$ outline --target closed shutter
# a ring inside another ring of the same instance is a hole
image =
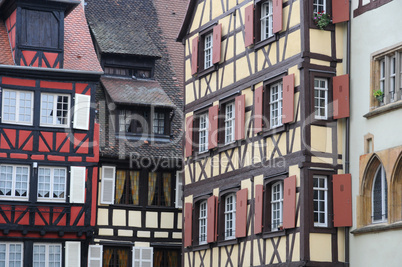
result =
[[[247,188],[240,190],[236,193],[236,225],[235,223],[236,229],[235,233],[237,238],[244,237],[247,235],[247,210],[248,190]]]
[[[153,267],[153,247],[133,247],[132,254],[133,252],[133,259],[132,266],[135,267]]]
[[[102,166],[102,171],[101,192],[101,204],[112,204],[114,203],[115,173],[115,167],[107,166]]]
[[[190,116],[186,118],[186,124],[185,143],[185,157],[188,157],[192,155],[193,147],[193,116]]]
[[[215,64],[220,62],[221,58],[221,38],[222,24],[219,24],[213,28],[213,59],[212,63]]]
[[[235,98],[235,140],[241,140],[245,138],[245,95],[240,95]]]
[[[262,131],[263,119],[263,86],[256,88],[254,94],[254,132],[255,134],[260,132]]]
[[[101,245],[89,245],[88,260],[88,267],[102,267],[103,253],[103,246]]]
[[[219,106],[217,105],[209,108],[208,116],[209,122],[208,141],[208,149],[212,149],[216,147],[217,147],[218,139],[218,116]]]
[[[253,4],[248,6],[245,9],[245,46],[247,47],[253,44],[254,40],[254,6]]]
[[[215,212],[216,204],[216,196],[212,196],[208,198],[207,203],[207,209],[208,207],[207,216],[207,242],[209,243],[214,242],[216,241],[217,233],[216,210]]]
[[[192,57],[191,67],[191,71],[192,75],[196,74],[198,69],[198,44],[199,40],[197,35],[192,41],[192,54],[191,59]]]
[[[349,117],[349,74],[333,77],[333,115],[334,119],[337,119]]]
[[[273,33],[281,32],[282,28],[283,21],[282,16],[282,0],[273,0]]]
[[[283,115],[282,122],[285,123],[289,123],[293,122],[294,118],[294,74],[290,74],[292,75],[285,76],[283,79]]]
[[[254,233],[257,234],[262,232],[263,222],[263,185],[256,185],[255,198],[255,214],[254,229]]]
[[[90,106],[90,96],[85,95],[81,94],[75,94],[74,115],[73,127],[76,129],[87,130],[89,129]]]
[[[332,21],[333,23],[337,23],[342,22],[349,21],[350,5],[348,0],[332,0]]]
[[[294,228],[295,226],[296,200],[296,176],[292,176],[285,179],[284,180],[284,190],[283,211],[283,225],[284,229]]]
[[[184,247],[186,247],[191,246],[192,242],[192,203],[185,203],[185,211],[184,232]]]
[[[86,168],[84,167],[71,167],[70,178],[70,203],[85,203],[85,188]]]
[[[351,181],[351,174],[340,174],[338,175],[333,175],[333,200],[334,222],[334,227],[352,227],[352,204]]]
[[[183,200],[182,202],[183,190],[182,186],[183,184],[183,172],[181,171],[177,171],[176,174],[176,196],[175,207],[181,209]]]
[[[80,267],[81,265],[81,242],[77,242],[70,241],[66,242],[65,243],[65,266],[68,267]]]

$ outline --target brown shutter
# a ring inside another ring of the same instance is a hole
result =
[[[241,140],[245,138],[245,95],[240,95],[235,98],[235,140]]]
[[[276,33],[281,31],[282,29],[282,12],[282,0],[273,0],[273,33]]]
[[[262,131],[263,115],[263,86],[256,88],[254,94],[254,133],[258,133]]]
[[[293,122],[294,118],[294,74],[292,74],[287,76],[283,77],[283,109],[282,122],[285,123],[289,123]]]
[[[213,58],[212,63],[215,64],[220,62],[221,56],[221,38],[222,24],[218,24],[220,25],[216,25],[213,29]]]
[[[350,10],[349,1],[347,0],[332,0],[332,21],[333,23],[337,23],[342,22],[349,21],[349,8]]]
[[[216,240],[217,235],[216,230],[217,229],[216,224],[216,196],[212,196],[208,198],[207,203],[207,209],[208,207],[207,216],[207,241],[208,243],[215,242]]]
[[[349,74],[333,77],[333,115],[334,119],[338,119],[342,118],[349,117]]]
[[[245,189],[239,190],[236,194],[236,227],[235,234],[237,238],[241,237],[245,237],[247,234],[247,206],[248,194],[248,190],[246,187]]]
[[[296,201],[296,176],[291,176],[285,179],[284,180],[284,191],[283,212],[283,228],[286,229],[293,228],[295,227],[295,223]]]
[[[253,4],[248,6],[245,9],[245,46],[247,47],[253,44],[254,40],[254,17],[254,6]]]
[[[218,142],[218,116],[219,106],[217,105],[214,106],[209,108],[208,117],[209,122],[208,141],[208,149],[212,149],[216,147]]]
[[[198,65],[198,40],[199,42],[198,36],[194,38],[192,42],[192,63],[191,67],[192,73],[191,71],[192,75],[193,75],[197,73]]]
[[[191,246],[192,242],[192,203],[185,203],[185,220],[184,225],[185,229],[184,238],[184,247],[186,247]]]
[[[352,227],[352,207],[351,178],[351,174],[341,174],[339,175],[333,175],[333,200],[334,222],[334,227]]]
[[[255,198],[255,214],[254,229],[254,233],[257,234],[262,232],[263,223],[262,218],[263,220],[263,185],[256,185]]]
[[[185,146],[186,151],[185,152],[185,157],[188,157],[192,155],[192,150],[193,150],[192,146],[193,142],[192,138],[193,136],[193,117],[192,115],[186,118],[186,123]]]

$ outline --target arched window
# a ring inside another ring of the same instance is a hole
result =
[[[387,206],[388,208],[387,201],[388,201],[387,190],[388,189],[385,171],[382,163],[377,169],[374,179],[372,189],[372,221],[376,223],[378,222],[382,222],[386,221],[388,216],[387,211]]]
[[[235,238],[236,220],[236,194],[230,194],[226,196],[225,201],[225,239],[231,239]]]
[[[281,181],[272,185],[271,194],[271,231],[277,231],[278,229],[282,224],[282,219],[283,199],[283,182]]]

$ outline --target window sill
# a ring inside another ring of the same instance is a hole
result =
[[[277,34],[274,34],[274,35],[264,40],[257,42],[254,46],[254,50],[256,50],[260,49],[265,46],[274,42],[277,41]]]
[[[210,246],[207,242],[207,244],[203,244],[199,245],[198,244],[193,246],[192,249],[193,251],[197,251],[206,250],[210,248]]]
[[[121,135],[118,131],[116,134],[116,138],[120,139],[124,139],[128,141],[142,141],[159,142],[163,142],[167,143],[171,141],[169,135],[161,136],[153,136],[145,134],[139,134],[125,133]]]
[[[238,244],[238,239],[234,238],[233,239],[223,240],[218,242],[218,247],[220,247],[225,246]]]
[[[399,222],[391,223],[393,224],[383,223],[372,224],[370,225],[364,226],[360,228],[354,229],[356,230],[351,231],[352,234],[357,235],[361,234],[370,233],[380,232],[394,230],[398,229],[402,229],[402,221],[397,221]]]
[[[202,70],[201,70],[197,73],[197,77],[200,78],[217,70],[218,68],[218,64],[216,64],[206,69]]]
[[[279,231],[264,232],[262,235],[263,238],[265,239],[272,238],[276,237],[285,236],[285,230],[277,230]]]
[[[285,124],[280,125],[282,126],[277,126],[277,127],[264,130],[263,128],[263,131],[261,133],[262,136],[265,137],[269,136],[285,131]]]
[[[374,110],[373,110],[369,112],[362,116],[365,117],[367,119],[383,114],[390,112],[394,110],[402,108],[402,100],[400,100],[398,101],[384,105],[379,107],[375,107]]]

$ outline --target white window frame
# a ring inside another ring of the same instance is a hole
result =
[[[102,267],[103,265],[103,245],[89,245],[88,252],[88,267]]]
[[[56,127],[65,128],[70,126],[70,122],[71,118],[70,119],[71,105],[71,95],[67,94],[63,94],[45,93],[41,93],[41,99],[40,104],[41,102],[40,109],[40,126],[49,127]],[[43,109],[43,96],[45,96],[46,95],[55,97],[53,99],[53,108],[52,113],[53,111],[52,118],[52,123],[42,122]],[[66,122],[65,124],[59,124],[57,123],[58,119],[57,114],[57,103],[58,97],[68,97],[67,109]]]
[[[283,223],[283,183],[284,182],[280,181],[275,183],[271,186],[271,231],[277,231],[280,229],[278,229]]]
[[[37,197],[38,201],[45,202],[50,202],[48,201],[55,202],[65,202],[66,200],[67,189],[68,171],[66,167],[50,166],[42,166],[38,168],[38,193]],[[55,184],[54,173],[55,169],[61,169],[65,170],[65,174],[64,193],[64,197],[62,198],[57,198],[53,197],[54,190]],[[49,197],[39,197],[39,184],[40,180],[39,175],[40,169],[50,169],[50,182]]]
[[[11,196],[0,196],[0,199],[9,200],[20,200],[18,201],[24,200],[28,200],[29,198],[29,194],[30,174],[30,167],[26,165],[14,165],[6,164],[2,164],[1,163],[0,168],[5,167],[12,167],[12,178],[11,183],[12,181],[11,192]],[[15,193],[17,189],[16,187],[17,179],[17,173],[16,171],[18,167],[27,168],[28,172],[27,176],[27,182],[26,180],[27,186],[26,190],[27,192],[27,196],[16,196]],[[1,168],[0,170],[0,175],[1,175]],[[0,176],[0,180],[2,180],[1,177],[2,176]],[[4,182],[0,181],[0,183]]]
[[[133,253],[132,258],[132,266],[144,266],[141,264],[146,263],[147,263],[147,266],[153,266],[153,247],[133,247],[132,252]],[[144,256],[144,251],[148,251],[146,250],[150,250],[151,257],[149,258],[151,259],[146,259],[142,256]],[[140,257],[138,258],[137,259],[135,254],[137,250],[138,251]]]
[[[328,79],[324,78],[314,78],[314,113],[315,119],[325,120],[328,119]],[[323,107],[324,109],[324,115],[317,115],[317,108],[319,112]],[[321,100],[324,99],[324,107],[321,106]],[[324,94],[324,98],[321,97],[320,94],[323,90]],[[321,86],[321,82],[325,83],[324,87]],[[316,96],[316,92],[318,92],[318,97]],[[318,82],[318,86],[316,85],[316,81]],[[318,105],[316,105],[316,101],[318,101]]]
[[[10,256],[12,252],[11,253],[10,247],[11,245],[18,246],[18,245],[21,246],[21,251],[19,252],[21,257],[19,260],[18,258],[16,262],[14,259],[13,263],[19,262],[22,264],[19,266],[24,266],[24,261],[23,263],[24,257],[24,247],[23,243],[19,242],[0,242],[0,245],[4,245],[6,246],[4,264],[5,262],[5,266],[9,266],[11,265],[10,262],[11,258]],[[1,260],[0,263],[2,262]]]
[[[32,251],[33,259],[33,265],[35,262],[34,263],[35,255],[35,246],[45,246],[45,267],[49,267],[50,249],[51,246],[58,247],[60,248],[60,261],[57,263],[61,264],[58,266],[62,266],[63,254],[62,245],[59,243],[34,243],[33,246],[33,253]]]
[[[165,133],[165,114],[162,112],[158,112],[154,111],[153,113],[152,124],[152,133],[155,134],[164,135]],[[162,127],[161,125],[160,127],[159,123],[161,120],[163,123]],[[155,131],[155,126],[156,128],[157,131]],[[163,130],[160,132],[161,128]]]
[[[261,15],[260,19],[261,27],[261,41],[265,40],[274,35],[273,32],[273,5],[272,0],[270,0],[261,4]]]
[[[233,143],[235,141],[234,138],[235,118],[235,103],[234,101],[225,105],[225,144]]]
[[[175,203],[175,207],[181,209],[182,209],[183,202],[182,198],[183,194],[183,187],[182,189],[183,181],[183,171],[177,171],[176,174],[176,186]]]
[[[213,65],[212,63],[213,45],[213,33],[209,33],[204,36],[204,69],[207,69]]]
[[[207,242],[207,210],[208,212],[207,205],[207,201],[205,200],[201,202],[199,206],[199,244],[206,244]]]
[[[225,235],[225,240],[233,239],[235,238],[236,222],[236,194],[234,193],[230,193],[232,194],[228,194],[225,198],[225,210],[224,215],[225,219],[224,221],[225,225],[224,229],[225,229],[224,237]],[[229,200],[231,200],[230,204]]]
[[[208,125],[209,127],[208,113],[204,113],[199,116],[199,151],[200,153],[208,151]]]
[[[327,227],[328,225],[328,177],[324,175],[314,175],[313,178],[313,199],[314,205],[317,201],[317,209],[316,209],[313,204],[313,209],[314,215],[317,214],[318,221],[314,222],[314,226],[319,227]],[[321,210],[320,206],[320,202],[324,202],[324,210]],[[320,214],[324,214],[324,221],[320,221]],[[314,198],[314,193],[315,191],[319,195],[318,199]],[[324,180],[324,186],[320,186],[320,180]],[[314,186],[314,180],[318,179],[317,185],[319,186]],[[322,193],[323,195],[323,199],[319,197]]]
[[[313,13],[315,14],[322,11],[325,11],[324,13],[326,13],[326,4],[326,0],[314,0],[313,3]]]
[[[283,87],[281,82],[274,84],[270,86],[270,118],[271,128],[275,128],[280,126],[284,124],[282,122],[283,102],[283,91],[282,87]]]
[[[378,223],[387,222],[388,214],[387,207],[388,209],[387,201],[388,197],[388,193],[387,191],[388,187],[386,177],[385,170],[383,166],[384,165],[380,165],[377,170],[374,177],[373,181],[372,192],[372,199],[371,203],[372,207],[372,222],[374,223]],[[374,194],[376,179],[377,179],[380,178],[381,180],[381,211],[382,215],[380,220],[375,220],[374,215],[375,211],[374,210],[375,203],[374,205]],[[380,171],[380,176],[379,174]]]
[[[34,98],[34,93],[31,91],[14,90],[8,89],[3,89],[2,94],[2,122],[4,123],[13,124],[28,125],[32,125],[33,123],[33,118],[34,112],[33,114]],[[15,108],[15,120],[6,120],[5,117],[5,93],[8,92],[12,92],[16,93],[16,97],[15,99],[16,103]],[[19,120],[20,115],[21,98],[21,94],[23,93],[32,95],[30,100],[31,104],[30,109],[30,118],[29,122],[27,122]]]

